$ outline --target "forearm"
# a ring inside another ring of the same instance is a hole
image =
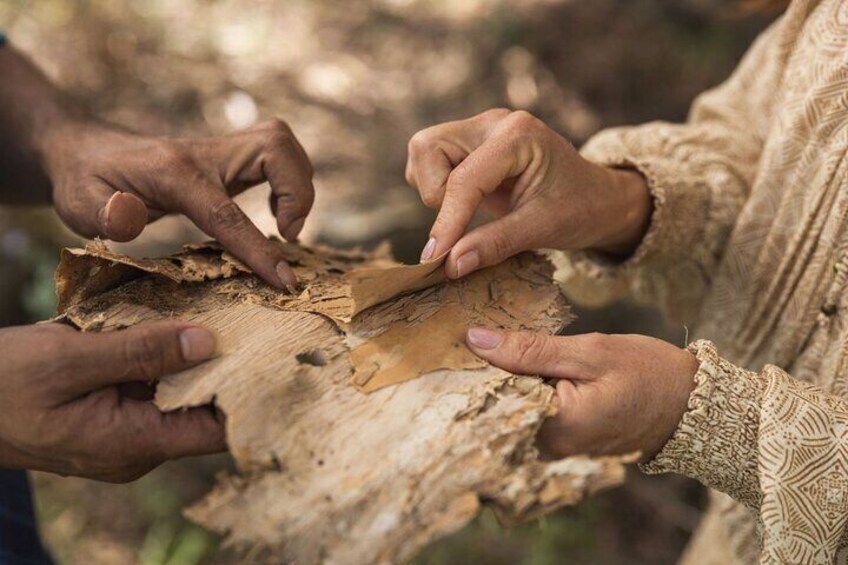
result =
[[[82,112],[68,101],[28,59],[9,45],[0,47],[0,75],[3,79],[0,83],[0,203],[11,204],[48,204],[51,199],[51,184],[48,171],[48,149],[60,132],[69,128],[82,119]]]

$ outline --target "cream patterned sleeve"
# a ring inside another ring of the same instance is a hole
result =
[[[658,304],[674,319],[691,322],[738,215],[749,193],[767,132],[773,99],[778,92],[786,57],[784,31],[779,20],[757,39],[732,76],[722,85],[701,95],[694,103],[688,121],[683,124],[656,122],[634,127],[615,128],[600,132],[583,147],[582,154],[589,160],[609,166],[638,169],[646,178],[653,197],[654,209],[648,232],[634,254],[623,262],[615,262],[598,254],[581,252],[552,252],[558,270],[557,277],[571,299],[589,306],[600,306],[628,293],[639,301]]]
[[[674,435],[655,458],[640,467],[648,473],[676,472],[693,478],[742,502],[758,514],[762,541],[761,563],[827,563],[848,561],[848,402],[808,383],[797,380],[777,367],[767,366],[759,373],[744,370],[721,358],[711,342],[699,341],[689,347],[700,361],[695,390],[690,397],[688,409]]]

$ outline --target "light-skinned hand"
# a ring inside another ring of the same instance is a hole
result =
[[[419,132],[410,141],[406,175],[407,181],[418,190],[425,205],[439,211],[421,260],[435,258],[450,249],[446,264],[447,275],[452,278],[464,276],[480,268],[496,264],[521,251],[540,248],[568,250],[589,248],[623,256],[633,251],[645,231],[652,205],[646,182],[638,172],[601,167],[584,159],[568,141],[527,112],[494,109],[468,119],[441,124]],[[466,233],[477,209],[483,209],[496,219]]]
[[[527,332],[504,332],[481,328],[470,328],[465,339],[474,353],[496,366],[517,374],[534,375],[557,379],[556,389],[561,403],[557,415],[546,420],[539,435],[541,447],[552,456],[561,457],[580,454],[599,455],[641,452],[643,461],[653,458],[672,436],[687,408],[688,399],[695,385],[694,379],[699,363],[693,354],[661,340],[639,335],[609,335],[596,333],[571,336],[556,336]]]

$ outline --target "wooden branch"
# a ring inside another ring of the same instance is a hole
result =
[[[214,491],[187,512],[194,521],[222,534],[254,561],[310,563],[382,563],[408,560],[427,542],[463,527],[487,503],[507,523],[538,516],[623,480],[623,458],[541,461],[533,442],[543,419],[557,410],[555,390],[538,378],[512,375],[478,360],[464,345],[464,330],[470,324],[554,332],[569,318],[567,306],[551,279],[551,266],[542,258],[528,253],[459,281],[443,282],[440,265],[400,266],[383,253],[369,254],[283,246],[305,288],[297,297],[284,295],[265,285],[216,245],[189,248],[172,258],[138,260],[113,254],[102,246],[64,252],[57,276],[63,319],[85,331],[110,331],[150,320],[177,318],[210,326],[220,335],[221,355],[211,362],[161,381],[155,401],[165,411],[214,402],[226,415],[229,446],[240,474],[222,477]]]

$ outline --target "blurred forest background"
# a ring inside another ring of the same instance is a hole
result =
[[[256,0],[0,0],[0,26],[20,49],[30,54],[48,75],[97,116],[137,130],[158,134],[191,135],[228,132],[275,115],[288,121],[311,156],[316,170],[317,201],[304,238],[340,246],[369,245],[388,237],[401,259],[415,262],[433,218],[403,181],[407,139],[418,130],[441,121],[466,117],[495,106],[528,109],[578,145],[600,128],[655,119],[682,120],[694,95],[722,81],[768,19],[741,15],[731,0]],[[45,539],[61,564],[210,564],[238,562],[234,553],[219,547],[216,538],[183,520],[180,507],[203,494],[228,459],[215,457],[169,463],[135,484],[117,486],[36,474],[38,506]],[[627,485],[541,521],[503,532],[488,513],[461,532],[428,548],[417,560],[423,564],[476,563],[673,563],[697,523],[705,495],[696,484],[674,477],[648,478],[633,472]],[[0,326],[48,319],[54,312],[52,277],[60,246],[80,243],[44,211],[0,209]],[[639,331],[683,343],[684,329],[665,327],[655,313],[624,304],[599,312],[580,312],[580,321],[568,330]],[[204,236],[179,219],[167,218],[147,230],[141,239],[120,249],[140,254],[158,254]],[[273,231],[273,220],[265,208],[265,187],[242,196],[239,200],[264,230]]]

